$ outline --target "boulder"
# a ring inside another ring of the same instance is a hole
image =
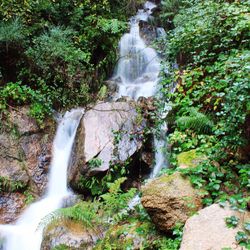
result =
[[[100,237],[101,236],[96,233],[98,232],[92,231],[94,230],[84,228],[81,223],[68,220],[64,220],[59,223],[51,228],[50,227],[46,230],[45,231],[41,247],[41,250],[48,250],[53,249],[61,245],[67,246],[68,248],[73,250],[76,249],[83,249],[88,250],[93,249],[93,246]]]
[[[25,197],[23,194],[17,193],[1,193],[0,198],[0,224],[4,224],[14,222],[17,218],[18,216],[24,208],[25,206]]]
[[[79,173],[88,171],[88,175],[92,175],[101,172],[107,171],[109,169],[110,165],[116,162],[124,162],[134,154],[142,147],[143,135],[143,130],[145,126],[145,121],[142,119],[138,119],[138,116],[134,102],[115,102],[111,103],[100,103],[93,107],[93,108],[86,112],[81,122],[77,133],[75,145],[73,152],[72,163],[70,167],[70,181],[76,182],[75,180]],[[93,164],[93,159],[96,160],[97,164]]]
[[[149,214],[153,221],[160,230],[167,232],[171,230],[178,223],[183,223],[193,214],[197,211],[202,208],[202,199],[201,201],[202,192],[193,188],[189,180],[184,178],[180,173],[177,172],[171,175],[164,175],[160,177],[150,181],[144,186],[142,188],[142,198],[141,200],[142,204]]]
[[[234,249],[241,250],[246,248],[238,245],[235,239],[235,237],[238,231],[242,231],[242,224],[250,219],[250,213],[248,212],[242,213],[232,210],[227,206],[223,208],[217,204],[214,204],[199,211],[198,214],[193,216],[187,220],[184,228],[183,237],[181,245],[180,250],[209,250]],[[230,217],[234,216],[240,219],[239,225],[235,228],[228,228],[225,222],[225,218]]]

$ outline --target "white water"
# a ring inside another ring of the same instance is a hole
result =
[[[113,79],[117,80],[118,84],[118,93],[116,98],[123,96],[129,96],[136,100],[141,96],[148,97],[152,96],[156,93],[157,85],[159,79],[160,65],[160,61],[158,56],[156,52],[153,48],[147,47],[140,35],[140,31],[139,24],[140,20],[146,21],[149,17],[153,8],[157,6],[150,2],[146,2],[144,6],[144,10],[139,10],[136,16],[132,17],[130,21],[130,32],[123,35],[119,44],[119,59],[115,73]]]
[[[83,109],[75,109],[65,114],[58,127],[53,144],[53,157],[51,165],[48,185],[46,193],[42,199],[32,204],[26,209],[18,220],[15,225],[0,225],[0,229],[1,235],[5,238],[4,247],[5,250],[39,250],[42,240],[43,226],[39,224],[46,215],[59,208],[60,208],[64,199],[71,194],[67,187],[67,170],[73,144],[78,125],[83,114]]]
[[[150,97],[156,95],[158,88],[159,76],[161,68],[160,67],[160,59],[157,53],[153,48],[147,47],[140,34],[139,21],[147,21],[152,13],[152,10],[157,6],[153,3],[148,1],[144,4],[144,9],[138,11],[137,15],[130,20],[130,32],[123,36],[119,44],[119,54],[120,58],[113,78],[117,83],[118,87],[118,92],[115,98],[118,98],[124,96],[128,96],[136,100],[140,97]],[[167,125],[164,121],[160,128],[160,136],[154,136],[155,158],[155,164],[149,178],[152,179],[156,177],[164,166],[167,166],[163,149],[166,145],[165,138],[166,140]],[[136,205],[140,203],[140,198],[138,194],[128,203],[128,210],[133,209]],[[158,28],[157,32],[159,38],[165,36],[165,32],[163,28]],[[167,112],[165,108],[164,111],[159,114],[163,120],[166,118]],[[122,212],[126,213],[127,209]]]
[[[63,200],[71,194],[67,187],[67,169],[76,132],[80,119],[83,113],[83,110],[73,110],[66,113],[59,125],[53,145],[53,156],[47,191],[41,200],[34,203],[25,210],[15,225],[0,225],[0,229],[1,235],[5,237],[4,250],[39,250],[41,245],[43,229],[42,225],[39,225],[42,219],[48,214],[61,207]],[[157,85],[159,81],[160,65],[159,57],[154,49],[147,47],[140,35],[139,20],[147,21],[155,5],[150,2],[146,2],[143,10],[139,10],[136,16],[131,19],[131,31],[123,36],[120,43],[120,58],[116,72],[113,78],[119,80],[117,97],[128,96],[136,100],[141,96],[148,97],[155,95],[157,90]],[[163,124],[162,131],[162,135],[158,138],[154,138],[155,150],[155,159],[156,163],[150,178],[153,178],[157,175],[165,163],[162,149],[165,145],[165,132],[166,128]],[[140,200],[137,195],[129,204],[129,208],[134,207]]]
[[[144,4],[144,9],[139,10],[136,16],[131,18],[130,23],[130,32],[124,35],[119,44],[119,55],[120,57],[113,79],[117,80],[118,88],[118,92],[116,98],[124,96],[128,96],[136,100],[141,96],[146,97],[154,96],[157,91],[157,85],[159,81],[160,67],[160,61],[159,57],[154,49],[146,46],[145,42],[140,35],[139,21],[147,21],[152,13],[152,10],[157,6],[153,3],[148,1]],[[155,165],[150,177],[151,178],[156,177],[165,163],[165,157],[162,149],[165,145],[165,140],[167,127],[164,123],[161,128],[161,134],[159,138],[155,136],[154,140],[155,152]],[[163,33],[162,27],[157,29]]]

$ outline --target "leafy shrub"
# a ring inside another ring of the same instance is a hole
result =
[[[36,119],[41,126],[47,114],[51,113],[51,105],[50,100],[48,100],[44,94],[43,94],[38,90],[34,90],[29,87],[25,85],[22,85],[20,81],[15,83],[9,83],[5,86],[1,88],[0,89],[0,111],[6,110],[10,105],[21,105],[29,103],[30,105],[30,115]]]
[[[18,18],[7,22],[1,21],[0,24],[0,43],[5,43],[7,47],[10,43],[15,43],[19,42],[20,43],[24,38],[23,30],[23,26]]]
[[[248,34],[249,25],[248,16],[248,3],[244,1],[240,3],[236,2],[230,3],[226,1],[219,1],[210,0],[205,2],[203,1],[187,8],[183,8],[178,15],[175,16],[174,23],[176,28],[172,31],[169,43],[171,55],[175,56],[179,53],[182,53],[182,60],[199,64],[216,59],[218,54],[221,52],[225,53],[227,51],[234,48],[242,48],[247,47],[249,37]]]
[[[170,65],[175,63],[176,58],[179,64],[179,68],[171,66],[170,73],[164,76],[162,82],[162,89],[166,102],[172,101],[172,105],[169,142],[171,146],[171,152],[170,161],[173,166],[177,166],[176,154],[193,149],[207,156],[207,160],[201,163],[195,168],[185,171],[194,185],[207,191],[207,195],[203,203],[208,205],[217,200],[227,199],[235,209],[245,209],[248,200],[249,176],[248,166],[249,156],[244,152],[244,148],[248,146],[249,137],[248,128],[250,98],[249,94],[250,88],[248,77],[249,73],[249,30],[248,12],[249,4],[245,1],[236,2],[228,1],[210,1],[198,1],[193,5],[188,5],[184,1],[179,5],[179,9],[173,20],[174,25],[168,35],[169,40],[165,42],[165,54],[171,61]],[[177,85],[174,93],[169,92],[169,87],[174,81]],[[163,8],[163,12],[170,21],[172,17],[167,17],[168,13]],[[161,49],[163,44],[161,40]]]

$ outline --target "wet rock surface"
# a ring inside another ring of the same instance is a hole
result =
[[[9,110],[8,126],[4,127],[3,128],[0,133],[0,184],[1,188],[0,201],[0,213],[1,223],[7,223],[12,222],[21,211],[24,204],[25,195],[19,193],[28,190],[37,197],[44,193],[47,182],[47,175],[51,159],[52,142],[54,137],[55,127],[55,122],[48,120],[45,123],[45,128],[41,129],[37,124],[34,119],[30,118],[28,114],[28,107],[20,107],[19,110]]]
[[[19,193],[1,193],[0,198],[0,224],[5,224],[14,222],[17,218],[18,216],[24,208],[26,204],[25,203],[25,197],[23,194]]]
[[[171,175],[164,175],[151,181],[142,187],[142,198],[141,200],[142,204],[149,214],[153,221],[156,225],[158,229],[166,232],[170,231],[174,227],[176,223],[184,223],[191,215],[197,211],[202,208],[202,204],[200,192],[192,187],[188,179],[183,178],[180,173],[177,172]]]
[[[232,210],[228,205],[224,208],[216,204],[214,204],[199,211],[197,215],[195,215],[188,219],[186,223],[184,228],[183,237],[181,245],[180,250],[209,250],[234,249],[241,250],[246,248],[238,245],[235,239],[235,237],[238,231],[242,231],[243,223],[249,221],[250,217],[250,213],[248,212],[242,213]],[[235,228],[228,228],[225,221],[226,217],[234,216],[240,220],[238,226]]]
[[[28,181],[29,181],[29,177],[25,169],[24,153],[19,143],[17,138],[14,135],[3,132],[0,136],[0,176],[5,179],[16,182],[18,181],[22,183],[23,185],[27,185]]]

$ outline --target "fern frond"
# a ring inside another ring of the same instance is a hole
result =
[[[47,227],[48,225],[55,224],[59,221],[68,219],[71,220],[77,221],[83,223],[81,224],[87,228],[90,228],[94,230],[94,229],[98,227],[102,221],[101,222],[99,215],[98,217],[98,212],[100,204],[96,201],[92,202],[93,203],[83,201],[79,203],[72,207],[62,208],[55,211],[49,214],[43,218],[39,225],[39,227]]]
[[[204,134],[210,133],[214,124],[213,123],[211,119],[204,114],[200,112],[195,108],[191,108],[189,111],[189,115],[187,116],[183,116],[177,119],[176,122],[176,123],[179,128],[183,130],[187,129],[191,129],[197,132],[198,133],[206,133]]]

